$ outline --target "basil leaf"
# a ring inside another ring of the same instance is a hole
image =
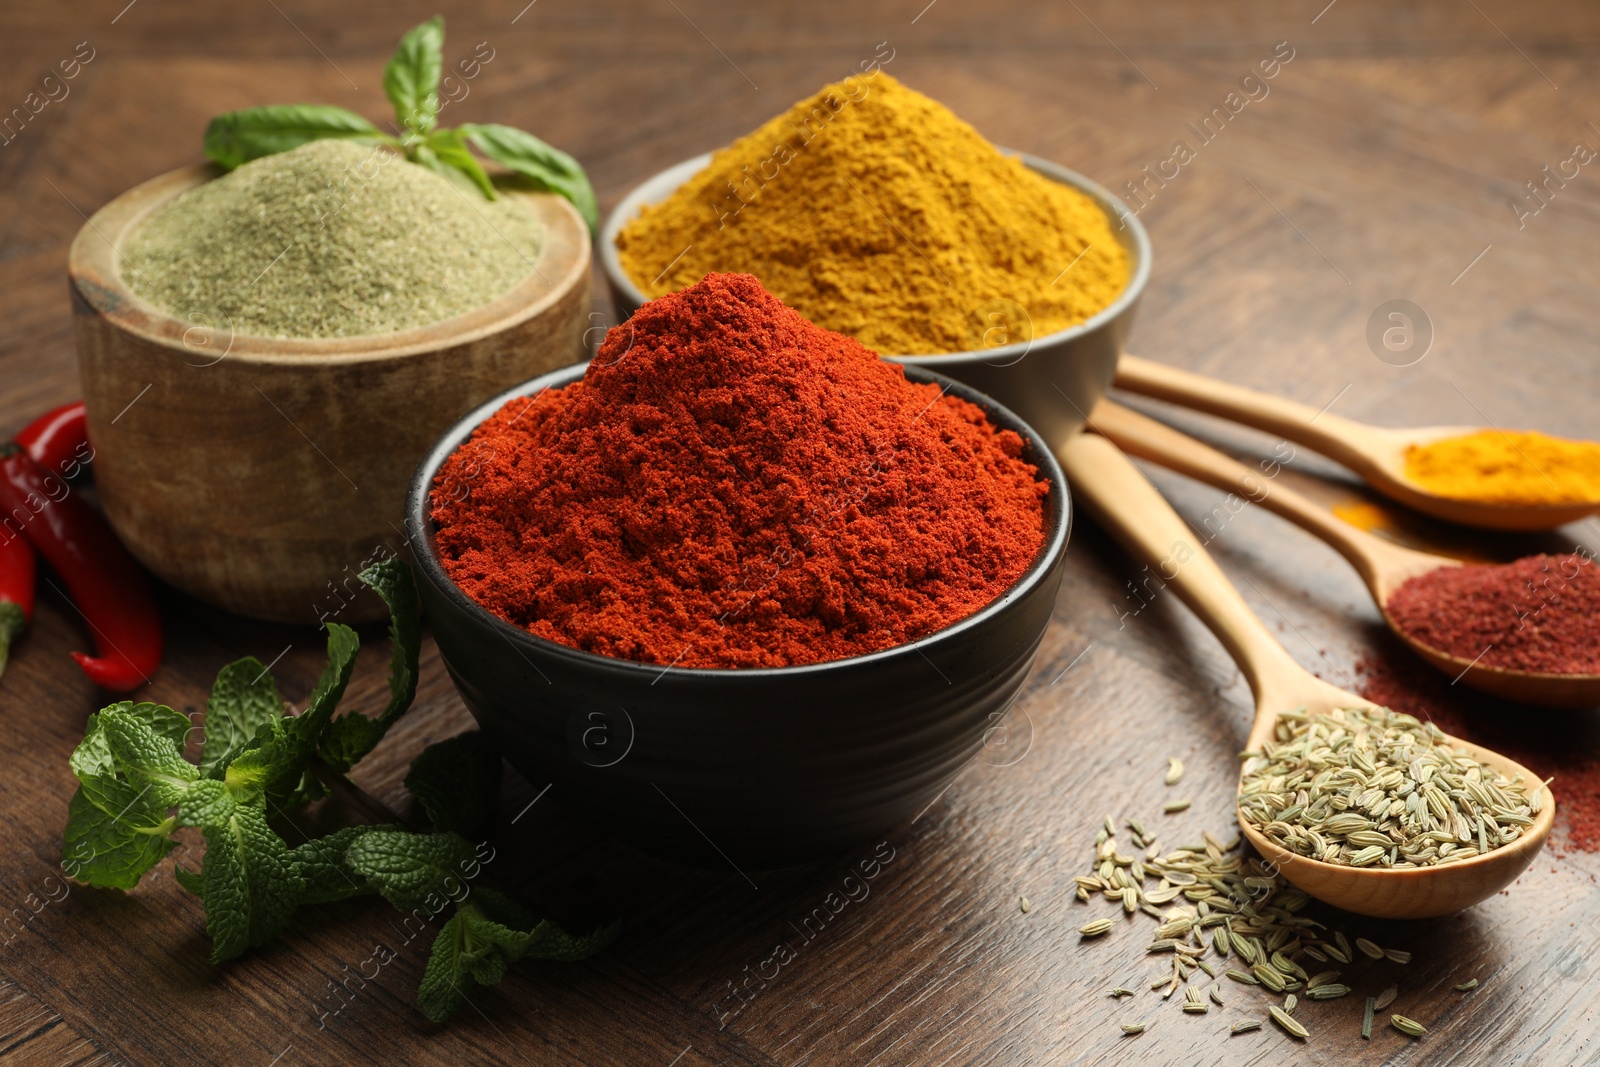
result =
[[[530,134],[512,127],[496,124],[464,124],[458,128],[484,155],[511,170],[538,189],[553,192],[568,199],[583,217],[592,232],[598,228],[598,210],[594,192],[583,169],[573,157],[552,147]]]
[[[443,16],[435,17],[413,28],[404,35],[384,71],[383,88],[394,108],[397,121],[408,130],[425,133],[434,127],[440,107],[438,93],[442,69],[442,48],[444,36]]]
[[[398,144],[395,139],[382,133],[362,116],[342,108],[328,105],[297,104],[260,107],[224,113],[212,119],[205,132],[203,146],[206,157],[230,170],[253,159],[290,150],[313,140],[339,138],[372,144]]]
[[[453,167],[466,175],[486,198],[496,200],[496,192],[487,174],[468,146],[465,138],[459,129],[438,130],[429,136],[428,144],[441,162]]]

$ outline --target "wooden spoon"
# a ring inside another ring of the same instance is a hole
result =
[[[1544,505],[1477,502],[1436,495],[1410,481],[1405,472],[1406,448],[1483,430],[1477,426],[1442,426],[1395,429],[1374,427],[1295,402],[1125,354],[1120,359],[1115,386],[1242,423],[1319,451],[1361,475],[1375,490],[1424,514],[1453,523],[1490,529],[1528,531],[1551,529],[1600,512],[1600,500]]]
[[[1091,427],[1114,442],[1121,450],[1238,495],[1285,518],[1331,545],[1358,570],[1389,628],[1432,667],[1479,690],[1505,699],[1551,707],[1584,708],[1600,705],[1600,675],[1547,673],[1494,667],[1448,653],[1424,643],[1397,623],[1386,608],[1392,594],[1405,580],[1445,567],[1461,566],[1460,560],[1401,547],[1344,523],[1297,492],[1178,431],[1109,400],[1102,400],[1090,414]]]
[[[1083,433],[1061,448],[1060,456],[1073,496],[1105,529],[1156,570],[1222,642],[1243,672],[1255,697],[1256,709],[1246,748],[1255,749],[1271,738],[1279,712],[1302,707],[1315,714],[1353,707],[1371,707],[1371,703],[1311,675],[1293,659],[1252,612],[1185,523],[1115,445],[1097,434]],[[1448,914],[1487,899],[1512,882],[1527,867],[1547,839],[1553,822],[1554,800],[1538,777],[1500,754],[1451,738],[1449,742],[1508,777],[1520,773],[1541,806],[1534,822],[1518,840],[1474,857],[1442,866],[1395,869],[1361,868],[1313,860],[1283,849],[1240,820],[1245,839],[1292,883],[1320,900],[1355,913],[1384,918],[1417,918]]]

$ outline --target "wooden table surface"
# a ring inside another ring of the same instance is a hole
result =
[[[275,945],[221,968],[210,966],[201,910],[161,869],[128,895],[64,886],[58,865],[74,745],[99,696],[65,656],[86,639],[70,605],[50,591],[0,687],[0,907],[0,1061],[20,1063],[783,1065],[1402,1063],[1596,1064],[1600,956],[1591,933],[1600,857],[1555,845],[1506,893],[1454,918],[1345,927],[1415,952],[1415,962],[1351,967],[1355,996],[1301,1008],[1314,1040],[1295,1047],[1272,1028],[1230,1039],[1229,1022],[1263,1015],[1264,1002],[1238,986],[1225,1009],[1192,1018],[1150,992],[1118,1005],[1105,990],[1152,977],[1136,936],[1080,946],[1072,881],[1106,812],[1159,821],[1168,840],[1229,827],[1234,754],[1246,731],[1248,694],[1220,647],[1170,595],[1136,612],[1124,589],[1140,569],[1084,522],[1075,532],[1059,603],[1033,678],[1004,731],[921,817],[818,867],[752,876],[675,869],[589,835],[553,802],[512,821],[543,784],[512,780],[496,841],[505,874],[551,915],[626,921],[620,941],[592,963],[522,965],[447,1026],[430,1026],[410,1003],[427,954],[420,940],[344,1002],[330,991],[382,943],[399,944],[388,907],[353,902],[303,915]],[[1151,171],[1141,212],[1158,251],[1133,350],[1383,424],[1489,423],[1595,436],[1600,175],[1588,166],[1535,201],[1526,190],[1585,146],[1600,148],[1600,6],[1504,0],[1242,0],[1233,4],[915,0],[719,5],[707,0],[502,0],[447,7],[447,58],[494,49],[460,113],[527,127],[585,161],[605,207],[660,167],[723,144],[889,44],[891,73],[946,103],[994,141],[1062,162],[1121,192]],[[77,394],[64,260],[82,219],[131,184],[197,159],[204,122],[219,110],[310,98],[383,115],[380,70],[399,32],[434,12],[430,4],[90,0],[80,5],[7,5],[0,15],[0,111],[22,106],[59,60],[93,58],[0,148],[0,430]],[[1210,547],[1299,660],[1341,683],[1365,649],[1392,649],[1356,576],[1328,550],[1256,508],[1228,520]],[[171,650],[148,695],[192,713],[219,667],[242,654],[274,660],[287,697],[303,701],[323,660],[317,631],[237,620],[165,591]],[[403,805],[403,768],[423,745],[471,723],[430,644],[417,707],[357,776],[384,803]],[[1600,540],[1593,522],[1542,538],[1488,540],[1390,516],[1403,537],[1498,557]],[[1432,342],[1381,359],[1367,341],[1369,317],[1391,299],[1423,308]],[[1399,1008],[1432,1028],[1418,1043],[1386,1028],[1360,1039],[1361,998],[1395,981]],[[795,932],[862,859],[888,857],[864,899],[850,903],[809,939]],[[1194,129],[1273,51],[1293,57],[1207,142]],[[1595,712],[1560,716],[1508,708],[1558,748],[1595,748]],[[1284,478],[1344,504],[1369,499],[1336,468],[1302,452]],[[356,673],[354,707],[375,707],[383,687],[383,645],[372,632]],[[1269,454],[1273,441],[1202,420],[1177,420],[1245,456]],[[1158,475],[1183,514],[1200,523],[1223,495]],[[1189,812],[1160,816],[1166,756],[1184,758]],[[785,939],[795,955],[775,976],[762,964]],[[1117,1023],[1150,1018],[1149,1033],[1124,1039]],[[1450,987],[1475,975],[1483,988],[1466,998]],[[1194,157],[1170,175],[1175,141]]]

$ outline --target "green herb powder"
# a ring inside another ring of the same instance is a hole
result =
[[[323,139],[245,164],[172,200],[137,228],[124,251],[121,267],[124,280],[138,294],[174,316],[244,335],[316,338],[380,334],[424,326],[478,308],[509,291],[530,273],[542,235],[542,225],[527,205],[511,195],[492,201],[386,149]]]

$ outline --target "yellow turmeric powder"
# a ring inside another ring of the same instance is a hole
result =
[[[1600,443],[1564,439],[1535,432],[1484,430],[1409,447],[1405,455],[1406,476],[1421,488],[1443,497],[1487,503],[1538,506],[1600,501]]]
[[[1037,337],[1081,323],[1111,303],[1127,285],[1130,263],[1109,216],[1087,195],[1037,174],[1001,152],[943,106],[878,70],[828,86],[714,155],[710,164],[660,204],[648,207],[621,230],[616,243],[624,270],[649,297],[676,291],[715,271],[747,271],[809,320],[889,354],[929,354],[973,350]]]

